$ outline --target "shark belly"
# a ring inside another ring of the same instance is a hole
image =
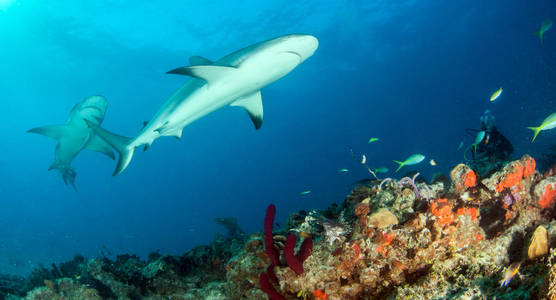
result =
[[[55,150],[55,160],[53,165],[65,165],[69,166],[75,157],[85,146],[89,138],[88,134],[74,134],[76,135],[65,137],[60,139],[58,144]]]

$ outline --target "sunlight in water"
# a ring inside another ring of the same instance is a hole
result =
[[[4,11],[8,9],[10,6],[16,2],[16,0],[0,0],[0,11]]]

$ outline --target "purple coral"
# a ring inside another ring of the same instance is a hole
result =
[[[383,183],[384,184],[387,182],[391,182],[394,180],[391,178],[384,178],[386,179],[382,180],[379,186],[379,190],[382,190]]]
[[[513,197],[512,195],[508,193],[508,195],[507,193],[503,199],[503,201],[508,207],[512,205],[513,203]]]
[[[412,186],[415,192],[415,194],[417,198],[421,197],[420,191],[418,187],[416,185],[415,180],[420,174],[421,173],[416,173],[413,177],[413,178],[408,177],[404,177],[400,179],[400,180],[396,182],[391,178],[387,178],[383,180],[379,186],[379,190],[383,189],[382,188],[382,185],[387,182],[394,182],[400,189],[404,185],[408,184]],[[427,192],[427,199],[431,199],[431,192],[427,185],[425,183],[424,188]]]

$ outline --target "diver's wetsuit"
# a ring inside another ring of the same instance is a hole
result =
[[[504,162],[509,161],[511,153],[513,153],[514,149],[510,141],[498,131],[496,127],[492,126],[481,143],[477,147],[477,153],[473,153],[474,165],[480,170],[479,173],[484,176],[484,175],[488,174],[502,166]],[[487,131],[484,127],[483,130]]]
[[[510,154],[514,151],[513,147],[510,141],[504,136],[499,132],[495,126],[493,126],[486,136],[484,140],[479,144],[477,148],[477,152],[478,156],[483,157],[489,157],[489,160],[494,161],[503,161],[509,159]],[[473,158],[475,159],[475,154],[473,154]]]

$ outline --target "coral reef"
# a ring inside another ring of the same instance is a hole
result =
[[[182,256],[161,255],[157,253],[150,254],[148,261],[144,261],[133,255],[120,255],[113,261],[103,257],[87,260],[78,254],[72,261],[48,268],[40,266],[34,270],[28,278],[0,276],[0,299],[20,299],[33,300],[46,299],[62,300],[74,299],[85,300],[108,299],[151,299],[155,300],[218,299],[228,299],[226,281],[227,263],[234,253],[240,252],[246,243],[246,239],[226,238],[217,237],[210,246],[197,246]]]
[[[6,299],[154,299],[452,299],[556,299],[556,220],[556,175],[536,172],[536,160],[526,155],[520,159],[508,163],[486,178],[465,164],[457,165],[450,174],[450,181],[444,176],[438,176],[430,184],[417,180],[418,174],[400,179],[375,180],[356,186],[341,204],[333,204],[325,210],[310,210],[291,213],[284,228],[274,229],[275,205],[269,205],[262,225],[263,233],[255,233],[248,236],[236,229],[237,222],[227,219],[216,221],[230,229],[228,236],[215,239],[211,245],[197,247],[180,256],[152,254],[147,262],[131,255],[121,255],[114,261],[102,257],[87,260],[78,255],[73,261],[48,268],[40,267],[27,279],[0,276],[0,291]]]

